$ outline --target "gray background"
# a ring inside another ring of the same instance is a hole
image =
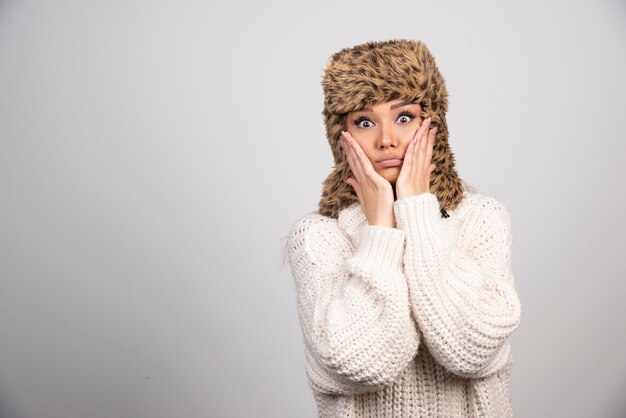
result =
[[[323,181],[333,164],[322,123],[321,73],[331,52],[366,41],[399,38],[421,39],[429,46],[448,82],[450,139],[461,177],[506,204],[514,221],[516,283],[524,309],[522,323],[511,337],[515,360],[512,385],[513,407],[518,417],[623,417],[626,413],[626,335],[622,321],[626,316],[624,264],[626,151],[623,122],[626,94],[626,4],[622,1],[291,2],[121,1],[4,1],[0,2],[0,410],[1,418],[216,417],[314,417],[314,401],[305,378],[303,344],[297,319],[294,288],[289,270],[283,267],[283,238],[297,219],[317,207]]]

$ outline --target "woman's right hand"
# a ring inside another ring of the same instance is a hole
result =
[[[370,225],[378,225],[391,227],[395,227],[395,218],[393,210],[394,197],[391,183],[376,172],[371,162],[359,145],[357,141],[346,131],[342,131],[341,138],[341,146],[346,156],[352,172],[355,177],[350,177],[346,181],[355,191],[365,214]]]

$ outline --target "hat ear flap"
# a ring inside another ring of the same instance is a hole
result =
[[[340,211],[344,208],[349,206],[354,203],[359,201],[355,191],[346,181],[351,175],[347,161],[337,165],[323,183],[323,187],[322,196],[319,202],[319,213],[332,218],[337,219]]]

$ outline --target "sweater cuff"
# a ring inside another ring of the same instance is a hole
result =
[[[424,192],[419,194],[396,200],[394,203],[394,213],[398,229],[404,230],[407,235],[414,236],[435,236],[438,230],[443,224],[440,218],[441,214],[438,199],[432,192]]]
[[[366,266],[372,270],[388,270],[397,271],[401,270],[403,257],[405,239],[405,235],[404,231],[394,228],[385,226],[368,224],[363,226],[359,234],[359,239],[358,246],[352,258],[352,263],[356,263],[362,266]]]

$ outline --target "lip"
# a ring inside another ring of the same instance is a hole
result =
[[[386,155],[377,160],[377,162],[381,162],[390,159],[397,159],[402,160],[403,158],[403,156],[396,154],[389,154],[387,155]]]
[[[398,166],[402,164],[402,159],[393,158],[389,159],[381,160],[377,161],[379,165],[383,166],[384,167],[389,167]]]
[[[384,156],[377,160],[378,164],[384,167],[389,167],[401,165],[403,160],[402,156],[395,154],[391,154]]]

